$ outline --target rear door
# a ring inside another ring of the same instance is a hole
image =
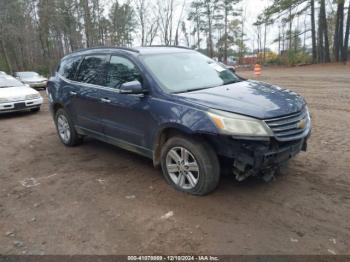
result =
[[[81,56],[75,56],[62,61],[57,71],[57,75],[59,76],[60,80],[60,86],[62,86],[62,93],[60,96],[63,100],[65,107],[75,124],[76,122],[76,117],[77,111],[75,107],[76,103],[76,97],[75,95],[79,92],[79,88],[74,82],[78,67],[81,62],[82,58]]]
[[[79,70],[75,80],[75,86],[77,86],[77,92],[70,94],[75,97],[74,99],[75,103],[74,105],[76,112],[76,123],[79,127],[91,132],[98,134],[103,134],[103,129],[100,116],[101,116],[101,109],[103,92],[102,94],[101,89],[105,84],[106,78],[106,63],[109,56],[104,54],[100,55],[91,55],[85,56],[79,67]]]

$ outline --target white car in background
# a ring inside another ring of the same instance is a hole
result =
[[[0,71],[0,76],[6,76],[7,75],[6,72],[2,71]]]
[[[41,96],[39,92],[24,84],[11,76],[5,75],[0,75],[0,114],[21,111],[31,111],[35,112],[39,111],[41,106],[43,102],[43,98]]]
[[[15,77],[23,83],[28,85],[33,88],[42,88],[46,89],[48,79],[42,76],[35,72],[16,72],[14,75]]]

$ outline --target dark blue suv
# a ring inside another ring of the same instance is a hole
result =
[[[137,153],[152,159],[155,166],[161,165],[166,181],[179,190],[198,195],[203,195],[212,191],[217,187],[221,172],[229,170],[239,182],[250,176],[259,176],[266,180],[271,179],[280,165],[306,148],[311,129],[310,115],[304,99],[291,91],[264,83],[242,79],[220,64],[193,50],[177,47],[159,47],[123,48],[96,48],[79,51],[68,55],[62,59],[55,74],[48,83],[48,91],[50,106],[60,140],[67,146],[74,146],[82,142],[86,135]]]

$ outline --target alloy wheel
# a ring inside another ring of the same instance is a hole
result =
[[[57,126],[59,134],[64,143],[68,143],[71,137],[71,132],[69,124],[67,118],[63,115],[59,115],[57,119]]]
[[[195,158],[192,153],[183,147],[175,147],[170,149],[166,157],[166,167],[169,175],[171,179],[176,185],[185,190],[189,190],[195,188],[198,183],[200,173],[198,164]]]

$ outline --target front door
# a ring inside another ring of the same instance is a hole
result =
[[[146,147],[145,135],[147,131],[148,125],[152,123],[151,116],[149,112],[149,101],[150,97],[147,95],[141,95],[123,94],[119,93],[120,84],[137,80],[142,83],[142,78],[140,72],[133,62],[124,57],[116,55],[112,55],[108,66],[107,73],[106,84],[107,88],[103,90],[103,97],[105,100],[101,114],[104,127],[104,131],[105,135],[118,141],[135,148],[142,150]]]

